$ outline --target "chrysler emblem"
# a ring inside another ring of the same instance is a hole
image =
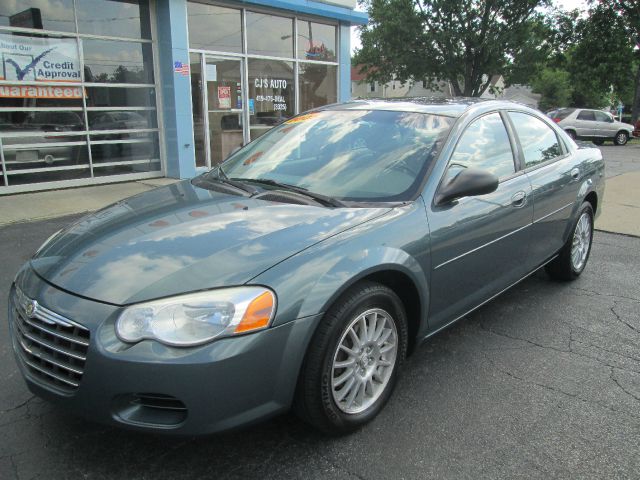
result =
[[[30,300],[25,306],[25,313],[26,313],[28,317],[33,318],[37,310],[38,306],[38,302],[34,300]]]

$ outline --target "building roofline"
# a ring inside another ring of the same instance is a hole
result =
[[[365,25],[368,21],[368,13],[356,11],[348,8],[332,5],[311,0],[238,0],[239,3],[256,5],[286,10],[328,18],[332,18],[351,25]]]

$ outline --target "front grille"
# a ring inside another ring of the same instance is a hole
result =
[[[90,335],[88,329],[49,310],[26,298],[18,289],[11,305],[14,339],[14,347],[19,359],[31,376],[45,384],[67,392],[75,391],[80,384],[84,370]],[[30,303],[30,310],[27,314],[27,307]]]

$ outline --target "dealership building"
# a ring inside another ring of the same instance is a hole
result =
[[[157,177],[190,178],[222,162],[232,151],[265,133],[268,129],[295,114],[330,103],[350,99],[350,26],[366,23],[366,14],[354,11],[356,0],[246,0],[242,1],[172,0],[1,0],[0,5],[0,141],[0,195],[29,191]]]

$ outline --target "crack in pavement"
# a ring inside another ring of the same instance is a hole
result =
[[[0,414],[3,414],[11,412],[21,408],[25,406],[30,402],[36,398],[36,397],[37,396],[33,395],[23,402],[19,404],[18,405],[5,410],[0,410]]]
[[[624,387],[622,385],[619,381],[615,376],[614,372],[614,368],[612,368],[610,374],[610,379],[625,393],[633,398],[637,401],[640,402],[640,397],[629,391]]]
[[[555,387],[523,378],[518,376],[512,372],[501,368],[488,356],[483,352],[482,354],[489,363],[499,372],[522,383],[542,388],[582,402],[591,405],[597,406],[606,409],[615,413],[627,415],[631,417],[640,419],[640,416],[630,412],[616,409],[611,406],[598,401],[592,401],[583,397],[578,394],[571,393]]]
[[[610,308],[610,310],[614,315],[618,321],[622,323],[632,330],[637,333],[640,333],[640,330],[639,330],[629,323],[621,318],[620,314],[618,314],[615,310],[616,305],[617,307],[617,302],[614,301],[614,305]]]
[[[572,286],[569,286],[568,289],[590,293],[588,296],[601,296],[613,298],[620,298],[640,303],[640,299],[626,296],[622,295],[608,294],[598,292],[591,290],[586,289]]]
[[[512,336],[502,332],[498,332],[487,327],[481,322],[479,323],[480,329],[497,336],[507,338],[512,340],[524,342],[536,347],[561,353],[578,356],[595,362],[603,366],[603,367],[612,368],[633,373],[640,373],[639,371],[634,370],[613,365],[597,357],[578,352],[574,350],[571,344],[573,342],[585,344],[577,340],[572,339],[572,331],[569,332],[569,349],[567,350],[547,345],[545,345],[520,337]],[[639,361],[637,359],[613,352],[610,352],[635,361]],[[602,349],[605,351],[610,351]]]

